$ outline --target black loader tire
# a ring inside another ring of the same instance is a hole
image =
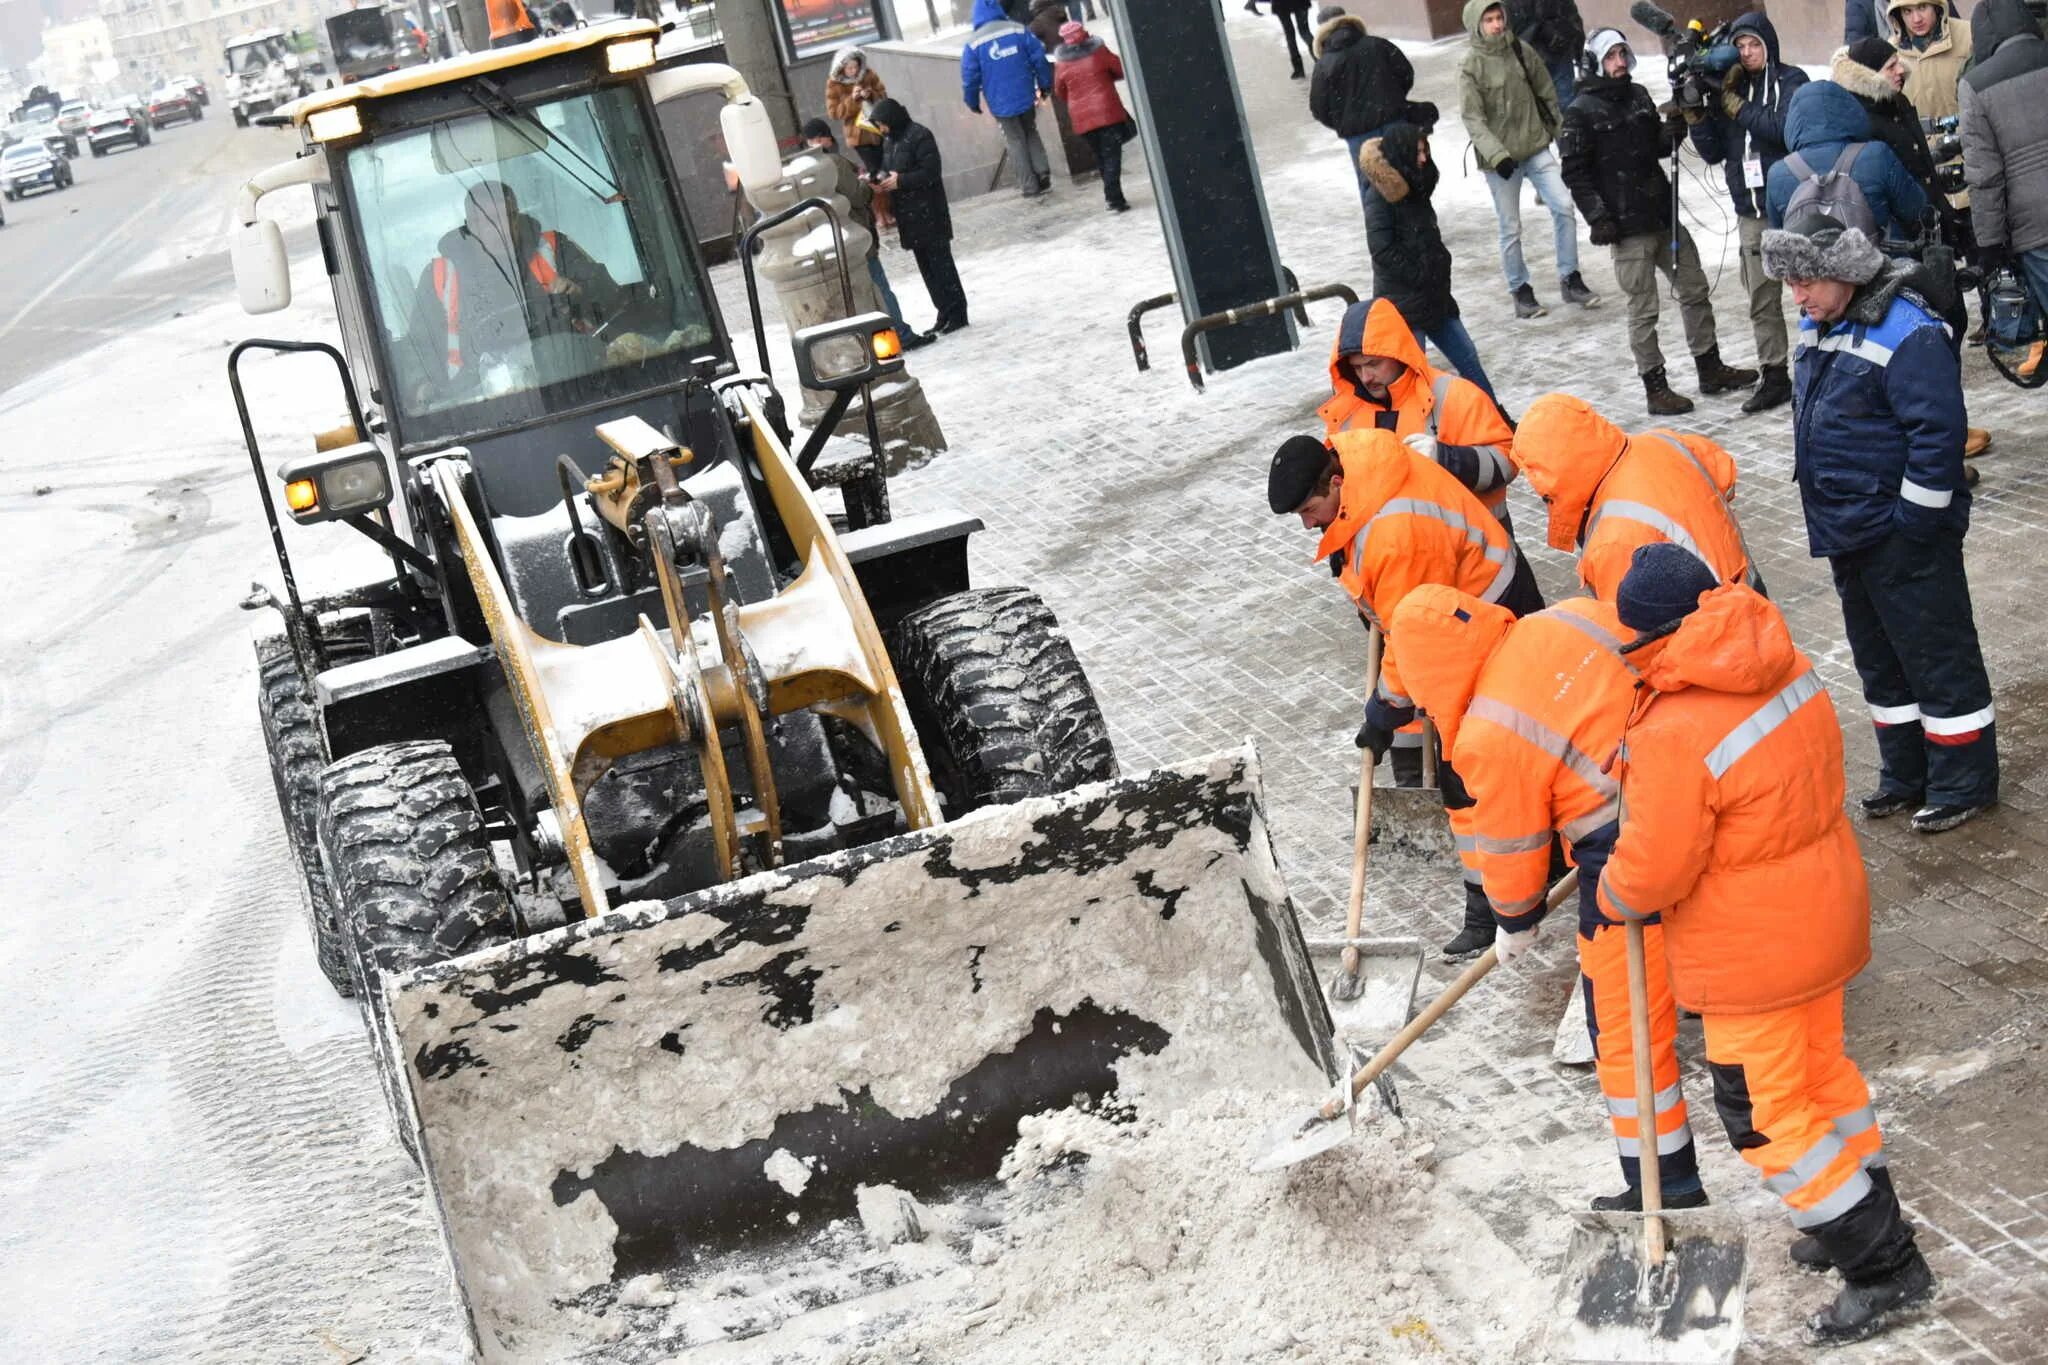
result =
[[[319,968],[334,989],[345,998],[355,993],[353,977],[332,891],[320,855],[317,836],[320,776],[329,758],[313,709],[300,697],[300,674],[295,657],[280,639],[259,644],[258,710],[281,815],[293,857],[298,867]]]
[[[476,796],[445,741],[411,741],[366,749],[329,765],[320,778],[319,843],[347,934],[355,980],[400,1144],[417,1159],[415,1124],[401,1057],[390,1055],[384,977],[508,941],[515,932],[510,898],[497,871]]]
[[[1113,778],[1118,771],[1112,745],[1092,689],[1070,643],[1050,609],[1029,589],[1005,587],[970,590],[944,597],[905,616],[891,632],[891,655],[905,699],[949,819],[978,807],[1059,793],[1088,782]]]

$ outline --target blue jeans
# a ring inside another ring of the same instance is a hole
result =
[[[868,271],[883,309],[897,324],[899,328],[907,327],[900,306],[877,255],[871,254],[868,260]]]
[[[2020,253],[2016,260],[2037,310],[2048,312],[2048,249],[2036,249]]]
[[[1569,58],[1553,62],[1546,62],[1546,68],[1553,82],[1558,106],[1561,112],[1571,101],[1575,92],[1575,62]]]
[[[1552,217],[1556,268],[1559,279],[1577,272],[1576,222],[1571,197],[1562,179],[1560,163],[1553,148],[1546,147],[1516,167],[1515,175],[1505,179],[1489,171],[1484,173],[1499,222],[1499,242],[1502,264],[1510,293],[1529,283],[1529,275],[1523,255],[1519,191],[1525,181],[1531,183]]]
[[[1497,396],[1484,371],[1474,344],[1462,320],[1457,317],[1450,317],[1437,327],[1429,330],[1425,334],[1462,378],[1469,380],[1497,402]]]

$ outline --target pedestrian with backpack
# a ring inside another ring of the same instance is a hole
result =
[[[1719,354],[1707,278],[1690,232],[1673,217],[1673,189],[1661,163],[1685,137],[1683,121],[1661,117],[1648,92],[1629,77],[1637,61],[1620,31],[1603,27],[1586,44],[1589,67],[1564,115],[1559,141],[1563,178],[1588,224],[1593,244],[1611,248],[1616,278],[1627,300],[1629,343],[1653,417],[1692,412],[1693,401],[1671,389],[1657,335],[1660,272],[1676,289],[1688,349],[1692,352],[1702,394],[1711,396],[1748,388],[1757,381],[1757,371],[1726,366]]]
[[[1500,0],[1467,0],[1462,14],[1471,41],[1460,67],[1461,114],[1480,168],[1484,171],[1498,220],[1502,267],[1518,319],[1532,319],[1548,312],[1534,293],[1522,249],[1520,191],[1525,181],[1533,185],[1552,218],[1557,270],[1562,298],[1581,307],[1593,307],[1601,301],[1580,277],[1572,202],[1552,144],[1562,124],[1554,86],[1541,56],[1507,29],[1507,12]]]
[[[1874,140],[1868,112],[1849,90],[1831,81],[1812,81],[1794,95],[1786,115],[1787,156],[1769,171],[1767,183],[1768,218],[1774,229],[1785,225],[1795,210],[1815,213],[1859,230],[1870,243],[1880,244],[1889,236],[1913,238],[1928,208],[1928,197],[1889,146]]]

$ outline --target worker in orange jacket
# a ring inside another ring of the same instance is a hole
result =
[[[1341,319],[1330,362],[1332,396],[1318,408],[1328,437],[1342,431],[1370,428],[1391,431],[1419,453],[1438,461],[1485,504],[1512,536],[1506,500],[1507,488],[1517,475],[1513,451],[1514,431],[1491,395],[1469,380],[1431,368],[1410,325],[1392,301],[1382,298],[1350,305]],[[1390,761],[1397,786],[1421,786],[1423,731],[1418,723],[1397,730]]]
[[[1782,1201],[1802,1235],[1790,1249],[1795,1262],[1840,1270],[1845,1286],[1808,1324],[1820,1343],[1857,1340],[1883,1330],[1894,1311],[1930,1297],[1935,1283],[1898,1205],[1866,1082],[1844,1051],[1843,987],[1869,960],[1869,896],[1860,850],[1845,815],[1842,732],[1829,695],[1773,605],[1743,584],[1720,584],[1695,556],[1671,544],[1640,548],[1618,592],[1618,619],[1638,635],[1629,648],[1647,685],[1624,734],[1621,831],[1598,888],[1601,910],[1615,917],[1663,915],[1666,955],[1676,999],[1702,1017],[1717,1106],[1732,1144]]]
[[[1413,451],[1388,431],[1368,428],[1336,434],[1328,445],[1303,435],[1290,438],[1276,452],[1269,473],[1269,504],[1276,515],[1298,514],[1304,526],[1322,532],[1315,558],[1329,562],[1362,616],[1386,636],[1378,685],[1368,700],[1355,743],[1383,759],[1398,729],[1415,720],[1414,702],[1404,693],[1402,643],[1385,627],[1396,605],[1417,585],[1436,583],[1458,588],[1520,616],[1545,605],[1530,569],[1509,536],[1472,493],[1439,464]],[[1451,809],[1451,823],[1464,868],[1465,904],[1463,928],[1443,949],[1450,961],[1477,955],[1494,942],[1495,924],[1486,900],[1467,812]],[[1457,775],[1439,769],[1448,809]]]
[[[1611,605],[1580,596],[1521,618],[1449,587],[1425,586],[1410,592],[1393,614],[1393,628],[1407,652],[1406,687],[1438,727],[1446,755],[1465,789],[1485,892],[1500,930],[1494,947],[1503,963],[1519,959],[1536,942],[1553,873],[1552,840],[1562,837],[1579,872],[1578,954],[1597,1071],[1625,1182],[1623,1191],[1593,1200],[1595,1210],[1640,1210],[1639,1139],[1625,931],[1597,906],[1596,889],[1617,833],[1619,785],[1609,772],[1636,694],[1637,674],[1621,653],[1627,635]],[[1709,1202],[1701,1182],[1675,1050],[1677,1015],[1663,959],[1664,930],[1652,919],[1645,937],[1660,1171],[1666,1207],[1694,1208]]]
[[[1579,579],[1594,596],[1611,603],[1637,547],[1667,540],[1696,554],[1721,582],[1745,581],[1763,591],[1731,504],[1738,476],[1733,459],[1721,446],[1704,436],[1659,429],[1628,435],[1581,399],[1565,393],[1549,393],[1532,403],[1516,433],[1515,454],[1530,484],[1548,505],[1548,543],[1555,549],[1577,553]]]

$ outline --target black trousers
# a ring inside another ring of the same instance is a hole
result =
[[[1101,171],[1105,202],[1112,206],[1124,204],[1124,198],[1121,186],[1121,152],[1123,144],[1123,125],[1117,124],[1092,130],[1082,135],[1094,150]]]
[[[1834,583],[1842,603],[1847,637],[1876,729],[1882,792],[1920,798],[1932,806],[1988,804],[1998,796],[1998,768],[1991,693],[1973,618],[1960,536],[1947,535],[1925,542],[1895,534],[1878,545],[1830,559]]]
[[[959,325],[967,325],[967,299],[953,259],[949,241],[944,240],[911,248],[922,279],[937,311],[936,326],[952,323]]]
[[[1292,72],[1296,75],[1303,75],[1302,49],[1314,50],[1308,11],[1303,9],[1289,11],[1276,8],[1275,15],[1279,20],[1285,38]],[[1299,31],[1299,44],[1296,37],[1297,27]]]

